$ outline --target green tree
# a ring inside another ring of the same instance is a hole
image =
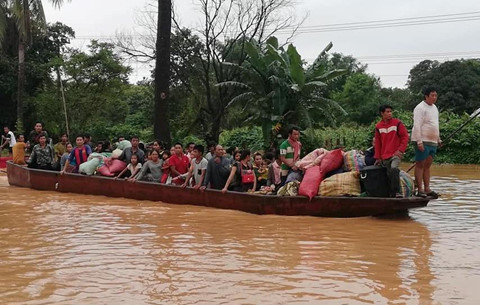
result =
[[[17,92],[17,129],[23,129],[23,121],[24,107],[23,103],[24,99],[25,75],[25,51],[32,41],[32,30],[33,24],[39,28],[45,30],[47,25],[45,19],[42,2],[41,0],[4,0],[0,2],[0,39],[2,39],[6,30],[7,20],[10,18],[15,21],[18,38],[18,69]],[[51,3],[58,7],[60,7],[64,0],[50,0]]]
[[[415,94],[416,103],[420,102],[423,98],[421,91],[424,86],[428,85],[432,85],[437,88],[439,95],[437,105],[440,110],[448,110],[458,114],[467,113],[471,113],[480,107],[480,101],[477,96],[480,96],[480,59],[462,59],[460,60],[448,61],[443,63],[427,60],[421,62],[410,71],[408,86],[411,91]]]
[[[379,96],[380,90],[380,84],[378,79],[370,75],[361,73],[357,73],[350,76],[347,80],[342,91],[333,95],[333,98],[338,101],[348,114],[343,119],[343,121],[352,121],[363,125],[370,124],[378,115],[378,109],[379,105],[385,102],[381,101]]]

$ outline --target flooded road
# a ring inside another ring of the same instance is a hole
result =
[[[111,198],[37,191],[9,186],[5,175],[0,178],[0,304],[266,304],[480,304],[480,166],[441,166],[434,169],[432,187],[444,195],[438,200],[430,202],[428,207],[410,212],[409,219],[389,219],[367,218],[341,219],[305,217],[261,216],[232,211]]]

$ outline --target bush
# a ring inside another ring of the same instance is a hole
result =
[[[261,127],[242,127],[240,128],[236,128],[231,130],[223,131],[220,136],[219,142],[224,148],[233,147],[237,147],[240,149],[249,149],[253,152],[263,150],[263,137]]]

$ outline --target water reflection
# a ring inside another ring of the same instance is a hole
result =
[[[0,189],[8,189],[9,197],[0,198],[0,303],[5,304],[236,304],[363,304],[368,303],[391,304],[463,304],[480,296],[472,286],[480,279],[478,212],[479,196],[466,190],[478,187],[479,180],[472,179],[472,172],[467,180],[460,180],[450,175],[433,180],[442,189],[443,197],[428,207],[411,213],[411,218],[397,219],[360,218],[356,219],[336,219],[304,217],[257,216],[238,212],[100,197],[34,191],[6,186],[5,178],[0,176]]]

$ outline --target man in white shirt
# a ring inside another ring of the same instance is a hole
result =
[[[414,125],[412,130],[411,141],[413,142],[415,150],[415,178],[418,188],[417,196],[424,197],[438,198],[438,194],[430,189],[430,168],[438,146],[442,146],[439,131],[439,115],[438,110],[435,104],[437,100],[437,93],[435,88],[431,87],[427,87],[423,89],[424,100],[415,107],[414,112]]]
[[[12,155],[13,147],[16,143],[16,139],[14,133],[11,131],[10,130],[8,126],[5,126],[4,129],[4,135],[2,135],[2,144],[0,147],[0,152],[2,151],[4,147],[8,147],[9,155],[10,156]]]

